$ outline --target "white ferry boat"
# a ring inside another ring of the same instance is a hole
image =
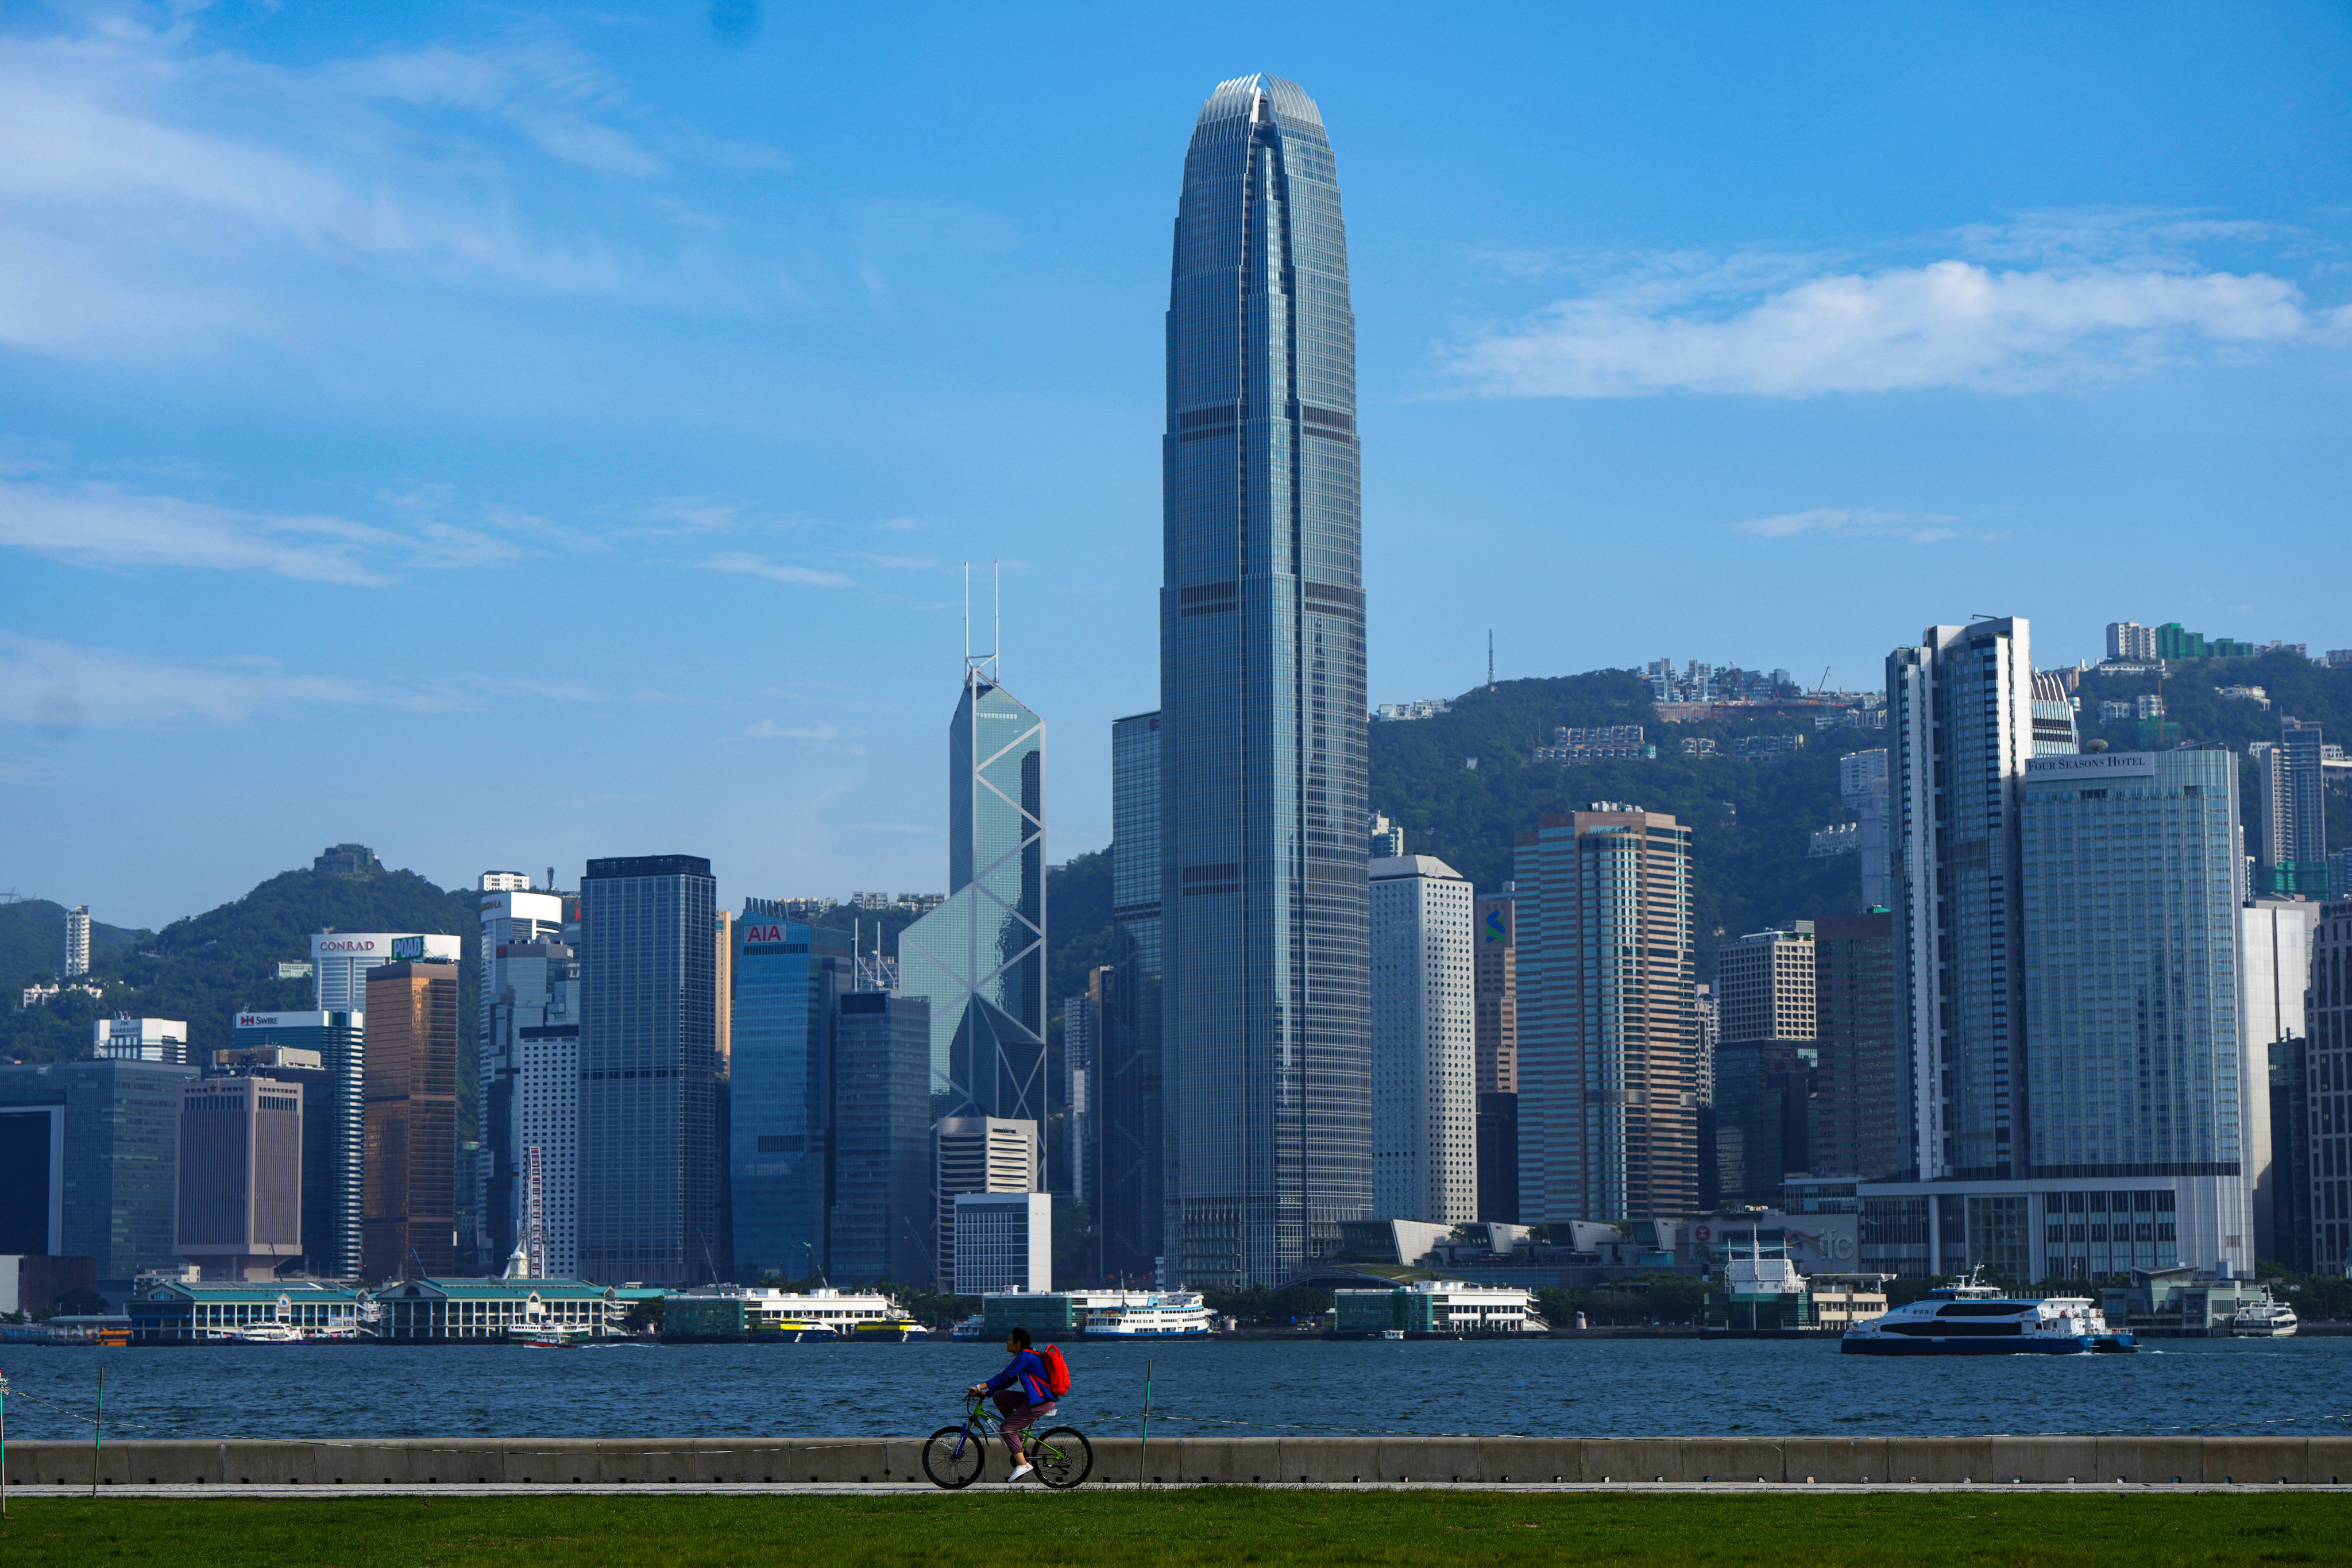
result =
[[[954,1323],[950,1330],[950,1339],[956,1342],[968,1342],[980,1341],[986,1336],[984,1314],[975,1313]]]
[[[2292,1337],[2298,1331],[2299,1321],[2292,1307],[2270,1298],[2262,1301],[2249,1304],[2240,1309],[2230,1320],[2229,1331],[2231,1337]]]
[[[1938,1288],[1921,1299],[1848,1329],[1840,1346],[1843,1353],[1891,1355],[2057,1353],[2128,1353],[2137,1349],[2133,1334],[2110,1331],[2102,1313],[2088,1299],[2055,1297],[2037,1300],[2013,1298],[1972,1279]]]
[[[1093,1306],[1087,1316],[1083,1334],[1089,1339],[1121,1340],[1205,1338],[1210,1335],[1213,1317],[1198,1293],[1170,1291],[1127,1297],[1117,1303]]]

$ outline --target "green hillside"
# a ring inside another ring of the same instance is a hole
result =
[[[1403,826],[1406,851],[1443,858],[1486,892],[1510,880],[1514,836],[1533,830],[1541,816],[1611,801],[1672,814],[1693,828],[1694,901],[1701,979],[1710,978],[1717,942],[1788,920],[1852,911],[1859,906],[1859,867],[1856,858],[1806,858],[1811,832],[1851,818],[1836,796],[1839,756],[1884,745],[1883,732],[1845,729],[1815,731],[1808,715],[1667,724],[1659,723],[1644,681],[1631,671],[1602,671],[1570,677],[1512,681],[1457,697],[1451,713],[1420,721],[1374,722],[1370,727],[1370,805]],[[1654,760],[1601,762],[1573,766],[1532,761],[1533,748],[1550,744],[1555,728],[1637,724],[1660,753]],[[1802,734],[1806,744],[1799,754],[1762,761],[1682,755],[1684,738],[1709,738],[1724,752],[1741,735]]]
[[[0,982],[14,991],[37,980],[55,980],[62,966],[66,907],[46,900],[26,900],[0,904]],[[114,927],[93,920],[90,928],[90,943],[93,959],[121,952],[152,935],[150,931]]]
[[[458,934],[465,939],[460,1017],[474,1016],[478,940],[478,895],[468,890],[445,890],[410,870],[348,877],[304,868],[275,876],[236,900],[94,959],[90,977],[106,988],[102,1002],[70,991],[45,1007],[0,1007],[0,1060],[64,1060],[89,1055],[94,1018],[118,1013],[185,1020],[193,1045],[202,1056],[228,1043],[239,1010],[304,1010],[313,1004],[310,982],[275,979],[277,963],[308,958],[310,934],[326,931],[383,931]],[[461,1053],[469,1076],[473,1053]]]

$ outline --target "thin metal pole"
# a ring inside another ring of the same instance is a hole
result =
[[[1140,1445],[1139,1456],[1139,1467],[1136,1484],[1139,1490],[1144,1487],[1148,1466],[1149,1427],[1152,1384],[1152,1361],[1148,1359],[1147,1363]]]
[[[98,1493],[100,1466],[102,1451],[103,1413],[103,1398],[106,1365],[101,1362],[99,1370],[97,1408],[97,1417],[93,1433],[93,1464],[91,1488],[91,1494],[94,1498]]]
[[[6,1480],[5,1396],[8,1386],[4,1372],[0,1372],[0,1521],[7,1518],[5,1499]]]

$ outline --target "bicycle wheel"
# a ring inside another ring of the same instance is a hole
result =
[[[940,1489],[955,1489],[967,1487],[979,1478],[984,1468],[986,1444],[984,1437],[960,1426],[940,1428],[927,1439],[922,1451],[922,1464],[927,1476]]]
[[[1092,1460],[1091,1446],[1084,1435],[1073,1427],[1055,1427],[1032,1439],[1027,1448],[1030,1460],[1040,1481],[1050,1489],[1067,1489],[1080,1484],[1090,1474]]]

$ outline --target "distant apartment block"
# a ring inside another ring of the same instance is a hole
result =
[[[2106,658],[2113,661],[2131,661],[2152,660],[2158,658],[2156,632],[2154,628],[2133,622],[2123,621],[2109,624],[2106,628]]]
[[[1435,699],[1399,703],[1381,703],[1375,708],[1372,716],[1376,721],[1408,721],[1426,719],[1452,712],[1453,705],[1449,700]]]
[[[65,938],[62,973],[68,978],[87,973],[90,966],[90,919],[89,906],[82,905],[68,911],[64,921]]]
[[[1538,762],[1554,762],[1571,765],[1602,760],[1639,760],[1655,755],[1654,746],[1644,743],[1644,726],[1638,725],[1580,728],[1564,727],[1555,729],[1552,745],[1534,748],[1533,758]]]
[[[1803,749],[1806,738],[1801,733],[1783,735],[1759,735],[1744,736],[1734,741],[1730,753],[1734,757],[1756,761],[1766,761],[1796,754]]]

